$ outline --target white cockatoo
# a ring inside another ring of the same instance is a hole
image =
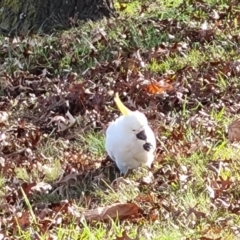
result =
[[[143,165],[150,166],[154,159],[154,152],[156,148],[156,139],[154,134],[152,130],[149,126],[146,116],[142,113],[138,111],[132,111],[127,108],[121,101],[117,92],[114,101],[115,100],[116,104],[123,115],[119,117],[113,122],[108,126],[106,133],[106,149],[109,155],[113,161],[115,161],[119,169],[123,174],[127,174],[128,170],[137,168]]]

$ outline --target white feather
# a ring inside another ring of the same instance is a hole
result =
[[[130,169],[134,169],[139,167],[143,165],[150,166],[154,159],[154,152],[156,148],[156,141],[155,136],[152,130],[149,126],[146,116],[142,113],[138,111],[129,111],[128,115],[124,115],[119,117],[115,121],[110,124],[106,132],[106,149],[111,159],[115,161],[117,165],[121,172],[125,174]],[[138,139],[136,135],[143,130],[146,136],[146,140]],[[146,142],[151,144],[151,148],[149,151],[145,150],[143,146]]]

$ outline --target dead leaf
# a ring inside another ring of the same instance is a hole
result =
[[[149,171],[148,174],[149,175],[147,175],[142,178],[142,182],[148,185],[152,183],[153,183],[154,179],[154,177],[153,173]]]
[[[14,223],[18,226],[19,226],[23,229],[27,228],[31,222],[30,215],[28,211],[23,211],[25,212],[19,212],[15,214],[14,219]]]
[[[237,119],[235,120],[229,125],[228,130],[228,137],[229,141],[234,142],[234,141],[238,141],[239,143],[240,139],[240,119]]]
[[[77,181],[77,177],[80,175],[77,173],[70,173],[65,176],[61,176],[59,180],[54,183],[56,184],[60,184],[64,183],[67,184],[71,182],[75,182]]]
[[[52,188],[53,187],[49,184],[44,182],[37,182],[39,183],[35,183],[37,184],[31,188],[32,193],[33,192],[35,192],[42,193],[40,192],[48,193]]]
[[[156,94],[163,93],[163,92],[168,90],[169,91],[173,89],[173,86],[170,84],[166,82],[157,83],[153,82],[151,82],[151,83],[145,86],[144,88],[147,93],[152,94]]]
[[[2,240],[6,239],[3,233],[0,233],[0,240]]]
[[[109,220],[109,218],[114,219],[118,218],[121,219],[125,219],[129,217],[136,216],[134,217],[138,216],[139,208],[135,203],[116,203],[109,206],[103,207],[99,207],[92,210],[89,210],[84,213],[83,212],[83,216],[86,220],[87,221],[96,221],[103,220],[101,221]]]
[[[114,187],[112,188],[117,189],[121,187],[119,186],[125,186],[123,187],[132,186],[138,187],[137,186],[136,182],[132,181],[133,180],[126,179],[122,177],[120,177],[116,178],[111,184],[111,187]]]
[[[21,187],[22,187],[23,190],[26,195],[29,196],[31,193],[32,195],[32,188],[36,186],[36,183],[35,182],[31,183],[28,183],[24,182]],[[21,194],[21,191],[19,191],[19,194]]]
[[[8,113],[4,111],[0,111],[0,123],[6,122],[8,119]]]
[[[62,116],[56,116],[52,118],[48,125],[52,124],[53,123],[57,123],[58,128],[58,132],[63,132],[70,128],[75,124],[76,120],[71,114],[69,111],[67,111],[66,116],[66,118],[65,118]]]

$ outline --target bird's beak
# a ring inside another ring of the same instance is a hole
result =
[[[121,101],[119,97],[119,95],[117,92],[114,99],[117,106],[123,115],[127,116],[128,114],[129,116],[132,111],[127,108]]]

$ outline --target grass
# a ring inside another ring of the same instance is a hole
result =
[[[79,136],[80,140],[80,144],[83,146],[83,150],[87,151],[92,155],[90,156],[95,156],[99,158],[102,158],[105,154],[106,150],[105,149],[105,138],[103,134],[101,133],[88,132],[88,133]]]
[[[122,87],[120,80],[126,79],[126,93],[132,92],[129,84],[137,79],[138,73],[149,72],[145,78],[166,79],[178,89],[178,98],[158,96],[157,113],[163,113],[158,120],[150,120],[156,131],[158,140],[158,153],[152,169],[154,180],[149,184],[144,183],[143,178],[149,171],[145,169],[137,170],[124,182],[115,187],[112,182],[119,174],[115,167],[106,161],[105,140],[103,132],[93,127],[78,113],[72,115],[80,120],[74,128],[60,134],[53,129],[43,135],[37,149],[33,149],[34,159],[30,161],[24,153],[13,161],[27,160],[27,164],[16,164],[15,169],[8,167],[9,173],[1,172],[0,181],[0,204],[4,203],[6,194],[9,198],[11,191],[6,187],[28,183],[44,181],[54,185],[54,192],[21,196],[16,204],[18,213],[26,214],[27,218],[15,216],[15,239],[48,239],[54,236],[58,239],[120,239],[125,230],[129,237],[139,239],[201,239],[205,237],[216,239],[238,239],[238,235],[234,229],[238,229],[240,221],[237,208],[239,193],[240,169],[239,160],[239,147],[228,142],[226,134],[227,127],[237,115],[237,104],[232,107],[239,95],[239,79],[238,66],[226,67],[238,58],[238,43],[234,36],[240,33],[236,15],[231,17],[229,12],[221,21],[223,25],[216,30],[210,38],[195,37],[202,34],[201,26],[206,20],[210,29],[220,23],[209,17],[213,9],[220,13],[228,8],[228,0],[206,0],[201,3],[191,1],[135,1],[127,3],[116,2],[116,8],[120,14],[116,19],[82,23],[76,28],[42,37],[38,36],[28,37],[14,44],[4,44],[4,38],[0,39],[1,50],[0,52],[1,62],[5,67],[4,71],[11,76],[15,76],[17,71],[28,71],[32,74],[41,73],[44,68],[49,72],[48,79],[52,80],[50,76],[59,77],[62,81],[54,86],[59,90],[61,84],[70,82],[69,73],[76,72],[81,80],[76,83],[91,82],[91,87],[85,86],[84,94],[91,94],[91,101],[99,91],[95,88],[104,85],[104,98],[108,99],[108,92],[114,89],[111,84],[115,81],[118,90]],[[114,220],[90,223],[83,220],[81,214],[87,209],[110,205],[119,202],[132,202],[138,204],[144,213],[139,219]],[[26,108],[26,100],[30,95],[22,91],[21,107],[14,108],[10,126],[17,122],[17,128],[4,133],[13,132],[14,136],[19,134],[19,111],[33,112],[31,108]],[[108,119],[104,110],[95,109],[97,104],[92,107],[100,123],[107,124],[112,115]],[[24,137],[18,136],[13,146],[32,146],[24,140]],[[127,61],[139,50],[139,56],[134,58],[134,63]],[[8,97],[1,84],[0,97]],[[53,108],[50,117],[62,115]],[[46,95],[36,96],[40,98],[52,96],[48,88]],[[60,176],[64,180],[60,185],[55,184]],[[146,67],[137,64],[142,59],[146,63]],[[112,62],[117,60],[121,59],[118,68]],[[13,236],[13,230],[7,230],[6,235]],[[3,209],[0,216],[7,215],[7,211]],[[65,90],[61,92],[63,98],[67,96]],[[49,126],[47,120],[40,127]],[[110,112],[115,112],[114,108],[109,105]],[[234,11],[239,11],[239,7],[234,5]],[[90,68],[96,71],[92,74],[88,72]],[[46,219],[53,221],[47,226]],[[45,214],[44,208],[50,211]],[[218,196],[212,198],[213,193]],[[36,159],[41,159],[37,164]]]
[[[4,195],[4,190],[5,182],[6,182],[5,178],[0,175],[0,196]]]

